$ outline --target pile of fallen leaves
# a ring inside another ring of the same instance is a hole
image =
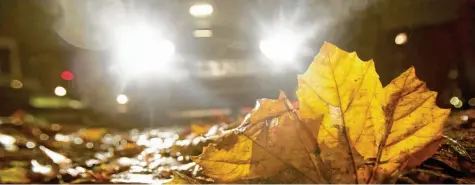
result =
[[[69,183],[92,182],[102,183],[110,181],[110,175],[127,169],[127,164],[123,164],[123,160],[128,157],[136,156],[143,148],[138,146],[128,136],[118,132],[110,134],[105,128],[96,128],[82,129],[72,126],[46,123],[30,114],[23,113],[2,119],[0,125],[0,183]]]
[[[416,76],[414,67],[409,69],[384,88],[381,84],[372,61],[362,62],[355,53],[348,53],[326,42],[306,73],[299,77],[298,104],[291,103],[283,92],[276,100],[266,99],[258,100],[256,106],[243,120],[232,123],[196,124],[184,129],[159,128],[124,131],[101,128],[74,128],[70,126],[53,124],[41,124],[31,116],[15,115],[2,121],[0,125],[0,182],[5,183],[159,183],[182,184],[220,183],[457,183],[475,183],[475,162],[472,154],[475,150],[475,127],[474,123],[475,111],[455,113],[447,121],[449,110],[438,108],[435,103],[436,93],[429,90]]]

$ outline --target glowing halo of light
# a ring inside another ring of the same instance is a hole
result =
[[[61,86],[57,86],[54,90],[55,95],[58,96],[65,96],[67,94],[67,90],[63,87]]]
[[[67,71],[63,71],[61,74],[61,78],[64,80],[69,81],[73,80],[75,76],[74,73],[70,72],[72,71],[65,70]]]
[[[116,99],[117,103],[122,105],[127,104],[129,100],[127,96],[124,94],[119,94]]]
[[[121,26],[117,28],[114,37],[115,41],[114,48],[114,53],[116,68],[120,73],[132,78],[135,77],[153,74],[165,72],[169,69],[176,50],[174,44],[169,40],[163,37],[157,28],[147,23],[140,22],[130,25]]]
[[[264,17],[255,17],[260,31],[260,41],[257,45],[263,55],[267,59],[262,59],[263,62],[269,61],[276,65],[272,68],[273,72],[279,72],[283,70],[288,70],[283,68],[283,66],[298,69],[304,66],[297,65],[300,57],[313,57],[314,51],[310,48],[306,47],[306,43],[315,40],[321,40],[320,36],[326,26],[330,26],[330,21],[323,19],[316,19],[315,21],[309,22],[302,12],[300,6],[295,6],[284,11],[280,9],[276,14],[280,16]],[[284,65],[292,63],[294,65]]]
[[[288,29],[283,29],[272,35],[260,41],[259,47],[263,54],[268,58],[279,63],[284,62],[288,62],[294,59],[298,53],[300,47],[300,43],[299,39],[296,34],[292,31]]]
[[[395,42],[397,45],[401,45],[405,44],[408,40],[408,38],[407,34],[403,32],[404,33],[401,33],[397,34],[395,38]]]
[[[213,12],[214,11],[212,6],[209,4],[194,4],[196,5],[192,5],[189,9],[189,12],[192,16],[197,17],[201,17],[210,16]]]
[[[450,104],[454,105],[454,106],[460,103],[462,101],[456,96],[454,96],[449,100]]]
[[[10,82],[10,86],[15,89],[19,89],[23,87],[23,83],[19,80],[13,80]]]
[[[455,105],[453,106],[456,108],[461,108],[463,106],[463,102],[461,101],[460,101]]]

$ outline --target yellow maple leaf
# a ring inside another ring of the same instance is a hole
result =
[[[236,182],[242,180],[261,178],[269,178],[279,182],[308,182],[319,183],[324,182],[319,174],[319,170],[315,165],[317,164],[314,153],[315,145],[310,144],[311,134],[308,138],[301,132],[296,114],[290,110],[291,106],[284,94],[282,92],[280,98],[276,100],[263,99],[258,101],[256,107],[245,120],[242,125],[226,134],[219,143],[210,145],[203,148],[203,153],[198,157],[193,160],[203,167],[203,173],[219,182]]]
[[[376,175],[376,182],[381,180],[405,169],[419,164],[435,152],[440,142],[444,122],[450,111],[438,108],[435,103],[436,93],[428,90],[424,83],[415,77],[415,69],[411,68],[393,81],[383,89],[375,69],[373,61],[364,62],[359,59],[355,53],[348,53],[329,43],[325,43],[305,74],[299,76],[299,87],[297,93],[300,104],[300,116],[306,122],[320,125],[317,137],[322,159],[324,163],[332,169],[331,181],[348,183],[367,182]],[[375,170],[366,170],[365,163],[374,162]],[[319,122],[320,117],[324,117],[323,122]]]
[[[355,150],[353,145],[358,145],[366,149],[359,152],[363,155],[376,155],[375,151],[377,148],[375,140],[372,122],[379,118],[373,114],[379,114],[373,108],[377,103],[374,97],[376,97],[382,88],[378,75],[375,70],[373,61],[364,62],[359,59],[356,53],[348,53],[329,43],[325,43],[305,74],[299,76],[299,86],[297,92],[300,105],[299,113],[302,119],[312,125],[320,125],[318,129],[318,145],[321,151],[321,156],[325,164],[333,170],[331,182],[356,183],[357,170],[363,163],[362,159]],[[320,117],[324,119],[320,122]]]
[[[234,182],[247,179],[271,179],[275,182],[351,183],[384,182],[388,179],[409,168],[416,166],[429,157],[436,151],[441,140],[443,124],[449,114],[449,110],[441,109],[435,105],[436,93],[428,90],[424,83],[416,78],[414,67],[408,70],[383,89],[372,60],[365,62],[360,60],[356,54],[346,52],[329,43],[325,43],[305,74],[299,76],[299,86],[297,92],[300,105],[298,111],[294,110],[283,94],[276,100],[261,100],[256,107],[240,126],[226,134],[221,141],[204,148],[202,155],[194,160],[203,167],[204,174],[220,182]]]

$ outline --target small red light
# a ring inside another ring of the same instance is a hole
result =
[[[74,74],[70,71],[64,71],[61,73],[61,77],[64,81],[65,80],[69,81],[74,79]]]

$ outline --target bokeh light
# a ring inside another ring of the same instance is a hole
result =
[[[130,76],[143,75],[150,74],[150,72],[159,72],[166,71],[173,56],[175,52],[175,45],[170,41],[165,39],[156,28],[151,25],[143,23],[139,23],[133,25],[121,27],[116,30],[117,32],[115,38],[117,43],[115,47],[115,52],[117,64],[121,72],[122,72]]]
[[[458,75],[458,70],[454,69],[453,69],[451,70],[450,70],[448,74],[448,78],[453,80],[457,79]]]
[[[461,108],[463,106],[463,102],[461,101],[454,105],[455,108]]]
[[[121,95],[118,95],[116,99],[117,103],[122,104],[127,104],[128,100],[129,101],[128,97],[124,94],[119,94]]]
[[[288,62],[295,58],[299,49],[300,42],[297,36],[291,31],[287,29],[283,29],[275,34],[261,41],[259,46],[261,51],[265,56],[273,61],[281,63],[284,62]]]
[[[32,171],[36,173],[45,174],[50,174],[52,172],[52,168],[51,165],[42,165],[36,160],[31,160]]]
[[[0,144],[5,145],[11,145],[15,144],[16,140],[15,138],[9,135],[1,134],[0,132]]]
[[[61,73],[61,77],[64,81],[65,80],[69,81],[74,79],[75,76],[74,75],[71,71],[64,71]]]
[[[57,86],[54,90],[55,95],[58,96],[65,96],[67,94],[67,90],[63,87],[61,86]]]
[[[450,104],[454,105],[454,106],[460,103],[462,101],[457,97],[455,96],[450,99]]]
[[[398,45],[402,45],[406,43],[408,39],[408,37],[406,33],[399,33],[395,38],[395,43]]]
[[[10,82],[10,86],[15,89],[19,89],[23,87],[23,83],[21,81],[17,80],[13,80]]]
[[[471,106],[475,106],[475,98],[470,98],[468,102],[469,105]]]
[[[468,115],[463,115],[459,117],[461,118],[460,119],[463,121],[468,121],[469,118]]]
[[[25,145],[27,148],[31,148],[30,149],[35,147],[37,145],[33,142],[30,141],[25,144]]]
[[[202,17],[211,15],[213,12],[214,11],[212,6],[208,4],[198,4],[190,7],[189,12],[192,16],[198,17]]]

